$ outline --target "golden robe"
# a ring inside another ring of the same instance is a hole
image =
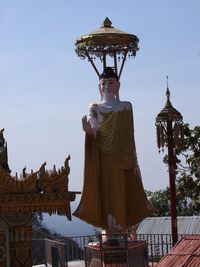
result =
[[[118,224],[124,229],[138,223],[143,219],[151,215],[152,212],[145,194],[142,183],[140,172],[137,161],[134,138],[133,121],[132,110],[125,109],[118,112],[101,113],[103,119],[97,132],[96,138],[86,134],[85,145],[85,156],[84,185],[81,200],[78,207],[73,215],[90,224],[104,229],[108,229],[108,214],[116,219],[116,224]]]

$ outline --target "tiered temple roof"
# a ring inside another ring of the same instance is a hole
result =
[[[26,173],[26,168],[23,169],[22,174],[18,180],[17,176],[13,177],[8,165],[7,146],[3,134],[3,129],[0,132],[0,212],[3,213],[32,212],[46,212],[50,214],[66,215],[69,220],[71,220],[71,215],[70,202],[75,200],[76,194],[78,192],[70,192],[68,189],[68,176],[70,172],[69,162],[70,156],[67,157],[62,167],[57,171],[54,165],[53,170],[50,172],[45,169],[46,161],[42,164],[38,171],[34,172],[32,170],[30,174]]]

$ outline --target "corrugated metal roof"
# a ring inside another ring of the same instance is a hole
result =
[[[189,255],[185,255],[180,257],[179,255],[169,255],[167,256],[166,256],[158,263],[156,267],[181,267],[185,266],[186,262],[188,261],[190,257]]]
[[[189,261],[186,266],[189,267],[199,267],[200,265],[200,257],[199,256],[195,257],[197,256],[193,256]]]
[[[157,267],[199,267],[200,265],[200,235],[195,235],[197,236],[187,236],[181,239],[171,250],[166,256],[164,256],[158,264]]]
[[[144,219],[139,225],[137,229],[137,234],[171,234],[171,218],[169,217],[151,217]],[[178,217],[178,234],[200,234],[200,216],[184,216],[182,217]]]
[[[179,246],[175,246],[171,249],[170,254],[189,255],[194,254],[195,254],[196,250],[198,250],[200,246],[200,237],[184,237],[179,244]]]

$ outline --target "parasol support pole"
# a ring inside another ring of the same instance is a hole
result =
[[[127,50],[124,55],[123,61],[120,69],[119,76],[119,81],[122,73],[122,72],[126,59],[128,51],[129,50]]]
[[[87,50],[86,53],[86,54],[90,63],[91,63],[94,69],[98,76],[99,78],[100,76],[100,74],[94,63],[89,54]]]
[[[103,53],[103,71],[106,67],[106,53]]]
[[[115,72],[118,77],[117,61],[117,56],[115,51],[114,56],[114,62]]]

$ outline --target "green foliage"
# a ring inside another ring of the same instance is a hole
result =
[[[185,136],[183,144],[181,148],[175,150],[176,162],[177,170],[176,168],[177,176],[176,186],[177,188],[177,199],[180,204],[178,207],[178,215],[189,215],[187,216],[195,215],[200,215],[200,173],[200,126],[197,126],[191,129],[188,124],[184,124],[184,136]]]
[[[169,216],[170,204],[169,197],[170,199],[169,188],[167,188],[163,190],[154,191],[156,192],[146,191],[147,196],[151,203],[154,209],[154,214],[152,215],[156,217],[165,216]]]
[[[183,125],[184,136],[184,140],[181,147],[176,147],[174,151],[175,157],[176,183],[177,209],[177,216],[185,216],[200,215],[200,126],[196,126],[192,130],[187,123]],[[153,192],[147,191],[147,195],[152,203],[155,209],[154,216],[170,216],[170,197],[169,188],[166,189]],[[166,154],[163,159],[163,161],[167,166],[168,163],[168,158]]]

